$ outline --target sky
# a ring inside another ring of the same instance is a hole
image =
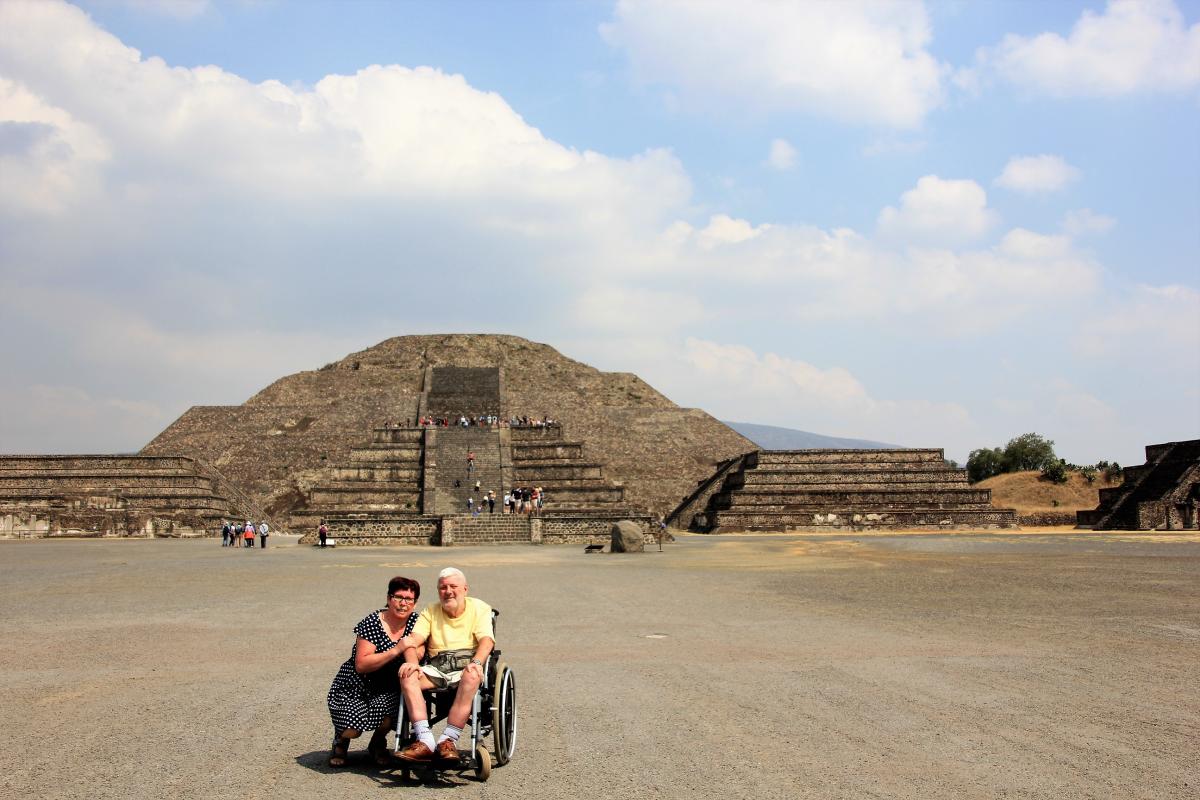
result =
[[[1200,437],[1200,2],[703,2],[283,2],[240,0],[0,0],[0,453],[134,452],[192,405],[239,404],[280,376],[318,367],[396,335],[460,332],[505,333],[533,339],[603,370],[634,372],[681,406],[702,408],[719,418],[913,446],[943,447],[952,459],[1031,431],[1050,438],[1068,461],[1142,463],[1145,444]]]

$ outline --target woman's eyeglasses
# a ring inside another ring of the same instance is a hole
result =
[[[394,600],[395,600],[401,603],[409,603],[407,604],[415,603],[415,597],[408,596],[394,595],[389,596]]]

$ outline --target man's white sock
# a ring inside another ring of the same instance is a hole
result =
[[[413,723],[413,730],[415,738],[424,744],[432,751],[437,747],[431,732],[428,720],[421,720]]]
[[[441,736],[438,740],[439,745],[442,741],[447,740],[457,743],[461,734],[462,729],[453,725],[447,724]]]

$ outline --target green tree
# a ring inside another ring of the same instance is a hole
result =
[[[1010,472],[1046,469],[1059,461],[1053,449],[1054,442],[1034,433],[1026,433],[1010,440],[1003,451],[1004,472]]]
[[[982,448],[972,451],[969,455],[966,466],[969,479],[973,484],[1004,472],[1004,453],[998,448]]]

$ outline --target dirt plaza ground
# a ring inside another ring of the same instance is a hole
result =
[[[569,797],[576,796],[788,798],[1193,798],[1200,795],[1200,536],[1193,534],[1057,534],[683,536],[661,554],[585,555],[576,547],[351,548],[320,550],[277,536],[267,551],[223,550],[216,541],[3,541],[0,547],[0,798],[160,798]],[[499,607],[498,640],[518,679],[519,735],[514,760],[483,783],[408,784],[369,765],[360,739],[346,771],[325,767],[331,732],[324,697],[336,668],[349,654],[354,623],[383,602],[388,577],[401,573],[418,579],[433,602],[435,574],[448,564],[465,570],[473,593]]]

